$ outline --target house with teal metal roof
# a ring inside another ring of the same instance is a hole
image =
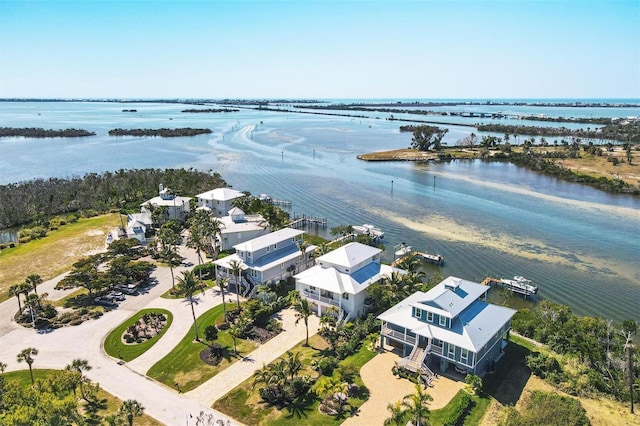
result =
[[[412,371],[419,372],[427,376],[433,375],[432,369],[436,369],[443,373],[452,368],[459,372],[475,374],[481,376],[494,367],[495,363],[501,356],[508,340],[512,317],[517,311],[487,302],[486,295],[491,287],[474,282],[450,276],[427,292],[417,292],[397,304],[377,317],[382,321],[381,338],[383,342],[400,350],[403,356],[398,365]]]

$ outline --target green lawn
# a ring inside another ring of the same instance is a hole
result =
[[[205,341],[195,342],[192,327],[182,340],[172,351],[159,361],[147,372],[148,376],[174,389],[179,385],[179,391],[186,392],[195,388],[220,372],[239,359],[233,352],[233,340],[227,330],[220,330],[216,342],[224,347],[224,359],[216,366],[211,366],[200,360],[200,352],[206,348]],[[201,340],[204,335],[204,329],[209,325],[214,324],[223,314],[223,308],[222,303],[203,314],[197,319],[198,331]],[[237,339],[237,346],[240,356],[246,355],[256,348],[255,344],[247,340]],[[233,309],[234,304],[227,304],[227,309]]]
[[[175,274],[175,271],[174,271],[176,283],[176,288],[171,288],[162,294],[161,297],[167,299],[181,299],[185,298],[184,293],[180,291],[177,286],[178,278],[181,277],[181,274]],[[202,292],[204,292],[211,288],[219,289],[216,284],[214,280],[203,279],[201,283],[204,285]],[[225,290],[225,296],[228,294]]]
[[[338,416],[332,416],[321,414],[318,410],[321,401],[312,389],[307,398],[280,410],[263,402],[258,393],[258,388],[253,388],[253,378],[248,379],[215,403],[213,408],[218,410],[245,424],[258,425],[283,425],[298,424],[322,426],[327,425],[339,425],[350,415],[351,411],[361,406],[368,398],[368,392],[358,374],[354,380],[361,390],[358,395],[349,398],[346,412]],[[290,350],[294,352],[299,352],[304,368],[298,375],[309,374],[315,376],[319,375],[309,366],[313,360],[326,354],[327,345],[319,335],[310,336],[309,346],[304,346],[303,341]],[[357,371],[377,354],[363,346],[357,353],[340,362],[339,366],[347,363],[355,365]],[[333,374],[338,375],[337,368]]]
[[[110,356],[121,359],[125,361],[131,361],[144,353],[159,341],[171,325],[173,318],[172,313],[168,310],[156,308],[151,308],[139,311],[109,333],[104,342],[104,351]],[[127,328],[136,322],[145,314],[153,312],[164,314],[167,318],[167,322],[163,330],[157,335],[151,339],[139,344],[125,344],[122,340],[122,335]]]

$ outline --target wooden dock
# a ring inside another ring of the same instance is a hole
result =
[[[309,216],[305,214],[295,215],[289,224],[286,226],[297,229],[309,226],[318,228],[319,227],[326,228],[327,224],[327,218],[323,217],[313,216]]]
[[[445,264],[445,260],[443,256],[436,254],[431,254],[423,252],[415,251],[411,251],[411,252],[395,260],[391,265],[392,267],[396,267],[410,257],[417,257],[425,261],[441,266]]]

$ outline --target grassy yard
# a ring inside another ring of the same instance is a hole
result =
[[[280,410],[263,402],[258,393],[258,388],[253,388],[253,378],[248,379],[215,403],[213,407],[245,424],[258,425],[288,425],[293,424],[316,425],[337,425],[343,422],[351,412],[364,403],[368,397],[368,392],[358,374],[354,380],[361,390],[357,396],[349,398],[346,412],[338,416],[332,416],[321,414],[318,410],[320,399],[314,392],[314,386],[306,398]],[[326,354],[327,345],[321,337],[315,335],[310,337],[308,346],[304,346],[302,341],[290,351],[299,353],[304,366],[299,375],[309,374],[315,377],[319,374],[310,368],[310,364],[314,359],[318,359]],[[358,370],[377,354],[364,347],[359,352],[340,362],[340,366],[346,363],[354,365]],[[338,375],[337,368],[333,374]]]
[[[97,393],[98,403],[92,407],[88,407],[86,402],[81,401],[80,405],[84,411],[95,410],[95,414],[101,417],[116,413],[123,402],[101,388]],[[29,370],[21,370],[19,371],[8,372],[3,374],[6,381],[16,381],[23,386],[31,385]],[[134,424],[138,426],[160,426],[163,424],[147,415],[140,417],[134,419]],[[56,370],[42,369],[34,369],[33,374],[36,381],[45,379]]]
[[[239,359],[233,352],[233,340],[227,330],[221,330],[216,341],[224,348],[224,356],[221,362],[216,366],[209,365],[200,359],[200,352],[207,347],[204,341],[198,342],[194,341],[193,329],[190,329],[182,340],[173,350],[157,363],[147,372],[148,376],[176,390],[176,382],[179,386],[180,391],[186,392],[195,388],[220,372]],[[223,314],[223,308],[222,303],[203,314],[197,319],[198,331],[201,340],[204,335],[204,329],[209,325],[214,324]],[[247,340],[237,339],[238,352],[245,355],[256,348],[255,344]],[[227,304],[227,309],[232,309],[235,305]]]
[[[139,311],[109,333],[104,342],[104,349],[107,354],[113,357],[121,359],[128,362],[136,358],[144,353],[158,342],[171,325],[173,317],[170,311],[164,309],[154,308]],[[144,314],[153,312],[164,314],[167,318],[166,324],[163,330],[151,339],[139,344],[125,344],[122,340],[123,333],[127,328],[138,321]]]
[[[46,237],[3,250],[0,254],[0,302],[8,299],[8,287],[22,281],[30,274],[39,274],[45,281],[71,269],[71,265],[88,253],[103,249],[107,232],[113,228],[121,225],[118,213],[114,213],[90,218],[81,218],[78,222],[65,225],[54,231],[50,231]]]
[[[162,294],[161,297],[167,299],[181,299],[185,298],[184,293],[179,290],[177,284],[178,286],[178,278],[182,276],[181,274],[176,274],[175,278],[176,282],[176,288],[171,288]],[[212,288],[219,290],[219,288],[214,280],[202,279],[201,283],[204,287],[200,292],[204,292]],[[225,297],[228,293],[225,289]]]

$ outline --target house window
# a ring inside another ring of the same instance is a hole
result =
[[[461,361],[466,364],[468,364],[468,350],[466,349],[461,349]]]
[[[448,347],[448,355],[450,358],[454,358],[455,356],[455,345],[451,344],[449,344]]]
[[[310,286],[311,291],[312,290],[316,290],[316,287],[314,286]]]
[[[274,250],[277,249],[277,244],[278,243],[274,244]]]
[[[415,308],[414,315],[414,317],[419,318],[421,318],[422,314],[422,310],[417,308]]]
[[[285,262],[281,263],[281,269],[284,269],[285,265],[284,263]]]
[[[294,236],[292,239],[292,243],[293,241],[295,244],[296,241]]]
[[[431,312],[427,312],[427,321],[429,322],[433,322],[434,316],[435,315]]]
[[[270,246],[267,246],[266,249],[267,254],[270,250]]]
[[[441,315],[439,317],[439,325],[444,327],[445,326],[447,325],[446,317],[445,317]]]
[[[350,299],[349,298],[349,294],[345,292],[345,293],[342,294],[342,298],[346,300]]]

